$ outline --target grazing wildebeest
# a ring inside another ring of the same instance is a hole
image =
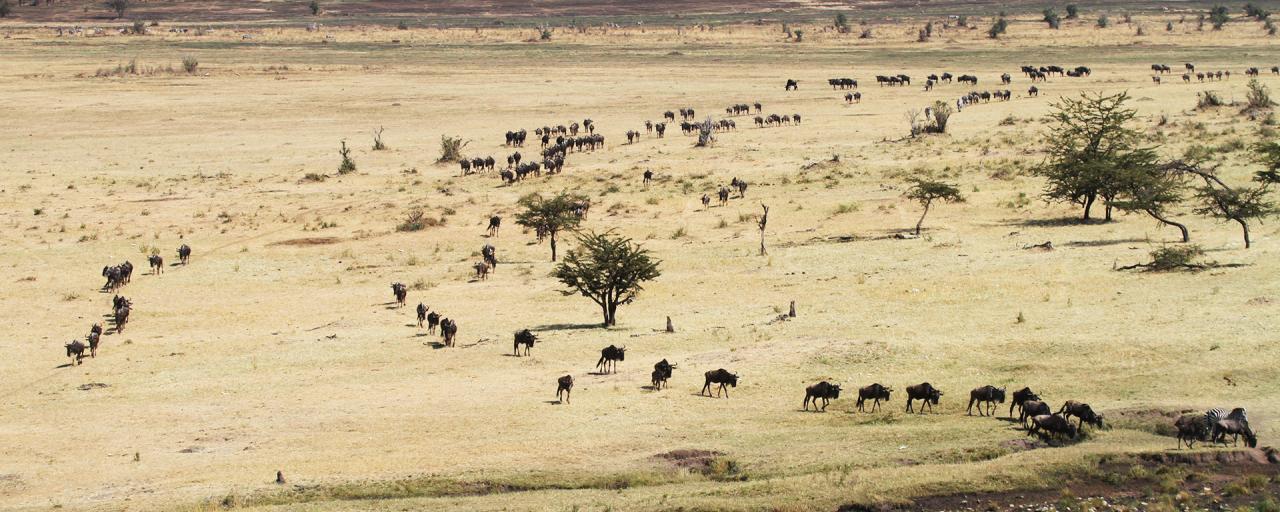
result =
[[[181,265],[188,265],[191,253],[191,248],[185,244],[181,244],[177,251]]]
[[[659,390],[663,388],[668,380],[672,375],[672,370],[677,366],[664,359],[655,364],[653,373],[651,375],[651,382],[653,390]]]
[[[859,389],[859,396],[856,405],[860,412],[866,412],[864,408],[864,404],[866,400],[872,400],[871,413],[880,407],[880,401],[889,401],[893,390],[878,383],[873,384]]]
[[[703,194],[701,198],[701,202],[704,208],[705,209],[709,208],[709,203],[710,205],[711,200],[710,196],[707,194]]]
[[[1040,400],[1040,397],[1028,387],[1025,387],[1012,393],[1012,399],[1010,403],[1009,416],[1011,419],[1014,408],[1017,407],[1021,412],[1024,402],[1032,400]]]
[[[515,356],[520,356],[520,346],[524,344],[524,355],[528,356],[532,347],[537,340],[537,336],[528,329],[523,329],[525,330],[518,331],[514,334],[513,351]]]
[[[664,119],[671,121],[674,121],[675,117],[675,113],[671,111],[666,111],[663,115]]]
[[[1250,427],[1247,421],[1236,419],[1219,419],[1212,426],[1212,430],[1211,437],[1214,443],[1220,443],[1225,444],[1225,436],[1229,434],[1233,437],[1232,445],[1236,446],[1241,436],[1245,437],[1246,447],[1255,448],[1257,445],[1256,435]]]
[[[1031,435],[1040,434],[1041,430],[1045,431],[1047,437],[1057,435],[1065,435],[1075,439],[1077,432],[1076,426],[1070,423],[1068,419],[1056,414],[1038,415],[1031,418],[1032,423],[1026,434]]]
[[[967,415],[971,415],[973,406],[978,404],[978,411],[980,416],[991,416],[996,403],[1004,403],[1006,395],[1004,387],[998,388],[990,385],[986,385],[981,387],[971,390],[970,400],[967,409]],[[986,412],[984,415],[984,404],[986,408]]]
[[[1184,64],[1186,70],[1190,72],[1195,72],[1195,65],[1189,62]]]
[[[1271,69],[1272,74],[1280,74],[1280,66],[1273,66],[1269,69]]]
[[[1189,74],[1185,74],[1185,72],[1182,76],[1184,83],[1190,83],[1191,79],[1191,75]]]
[[[798,81],[791,79],[786,80],[785,89],[786,91],[797,90],[798,88]]]
[[[1158,85],[1161,84],[1161,77],[1159,76],[1153,76],[1151,77],[1153,82]]]
[[[720,204],[720,206],[725,206],[729,199],[730,194],[730,190],[725,187],[721,187],[717,192]]]
[[[457,330],[456,322],[447,318],[445,318],[440,321],[440,329],[444,344],[447,347],[453,347]]]
[[[1084,424],[1088,423],[1096,428],[1105,428],[1104,423],[1104,416],[1093,411],[1089,404],[1072,400],[1067,400],[1057,413],[1068,418],[1073,416],[1079,419],[1078,429],[1082,430]]]
[[[427,314],[429,308],[423,303],[419,303],[416,309],[417,319],[417,323],[419,328],[423,327],[423,324],[426,318]]]
[[[1023,403],[1019,419],[1020,422],[1026,425],[1027,420],[1035,416],[1042,415],[1047,415],[1052,413],[1050,406],[1045,402],[1038,400],[1028,400]]]
[[[566,375],[557,379],[557,393],[556,391],[557,400],[566,404],[570,403],[569,401],[574,382],[572,375]]]
[[[978,78],[973,75],[962,75],[958,77],[957,76],[956,81],[960,83],[967,83],[972,86],[978,84]]]
[[[153,275],[156,274],[162,273],[164,264],[161,256],[157,254],[154,254],[148,257],[148,261]]]
[[[428,313],[426,317],[428,329],[428,334],[434,334],[438,325],[439,325],[441,317],[437,312],[431,311],[433,312]]]
[[[496,257],[496,249],[493,245],[485,244],[481,250],[482,257],[485,264],[488,265],[490,271],[495,271],[498,264]]]
[[[738,191],[740,198],[745,198],[745,191],[748,187],[748,183],[744,180],[734,177],[731,181],[731,186]]]
[[[651,182],[653,178],[654,174],[651,169],[646,169],[643,174],[643,185],[647,187]]]
[[[753,105],[754,109],[757,114],[761,113],[762,109],[762,104],[756,101]]]
[[[722,368],[712,371],[705,372],[705,384],[700,393],[711,397],[711,384],[718,384],[716,396],[719,398],[721,391],[727,399],[728,395],[727,387],[736,387],[739,377]]]
[[[487,279],[490,270],[489,265],[481,261],[477,262],[473,265],[477,279],[483,280]]]
[[[617,362],[625,360],[626,347],[621,348],[611,345],[601,350],[601,356],[595,368],[602,373],[616,373]]]
[[[926,405],[932,413],[932,405],[938,404],[940,397],[944,393],[934,388],[928,381],[917,385],[908,386],[906,390],[908,398],[906,408],[906,412],[913,412],[912,402],[915,400],[922,400],[922,405],[919,414],[923,414]]]
[[[1002,84],[1006,85],[1010,84],[1012,79],[1010,74],[1004,72],[1001,76],[1001,80]]]
[[[841,390],[839,385],[835,385],[826,381],[822,381],[814,385],[806,387],[806,395],[804,401],[803,406],[806,411],[811,399],[815,407],[815,412],[819,412],[818,400],[823,401],[820,410],[824,412],[831,399],[838,399]]]
[[[391,284],[391,288],[397,305],[400,307],[404,307],[408,289],[403,283],[396,282]]]
[[[1199,441],[1208,440],[1210,432],[1208,423],[1204,414],[1184,414],[1177,419],[1174,425],[1177,430],[1178,447],[1180,450],[1184,443],[1189,448],[1194,448],[1194,442]]]
[[[1039,90],[1036,86],[1031,86],[1028,90],[1028,95],[1031,96],[1038,96]]]
[[[491,237],[499,235],[498,234],[502,219],[500,216],[494,215],[490,217],[488,226],[487,231],[487,235]]]
[[[75,340],[65,345],[67,355],[71,360],[73,365],[81,364],[86,346],[78,340]]]

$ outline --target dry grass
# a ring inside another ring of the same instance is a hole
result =
[[[1081,467],[1095,454],[1171,448],[1151,427],[1097,432],[1084,443],[1020,452],[1008,443],[1025,438],[1010,422],[962,416],[966,391],[983,384],[1031,386],[1055,404],[1075,398],[1104,410],[1244,405],[1262,425],[1276,416],[1275,224],[1255,225],[1256,248],[1243,251],[1235,228],[1178,212],[1210,259],[1249,266],[1200,273],[1122,274],[1110,270],[1178,237],[1141,216],[1121,217],[1115,224],[1069,223],[1076,210],[1034,200],[1041,184],[1024,172],[1041,156],[1034,151],[1040,118],[1057,95],[1129,89],[1153,136],[1178,155],[1189,143],[1211,145],[1256,140],[1259,124],[1226,109],[1195,111],[1196,95],[1208,85],[1151,84],[1149,63],[1195,61],[1204,70],[1280,64],[1280,54],[1248,22],[1229,23],[1222,33],[1176,24],[1176,16],[1134,16],[1151,27],[1175,19],[1175,31],[1096,30],[1096,12],[1064,22],[1062,31],[1017,17],[998,42],[985,38],[991,20],[970,17],[976,30],[941,27],[928,43],[916,43],[920,23],[876,23],[874,39],[794,24],[804,43],[785,42],[778,26],[739,25],[705,30],[633,26],[604,32],[557,30],[551,43],[524,43],[535,30],[367,27],[331,31],[333,39],[294,28],[253,28],[248,42],[225,28],[201,35],[66,39],[50,45],[48,31],[16,28],[0,61],[0,261],[13,277],[0,302],[14,319],[0,344],[0,509],[245,506],[326,509],[831,508],[845,502],[897,502],[913,495],[1043,484],[1036,472]],[[619,328],[594,328],[598,313],[586,299],[557,294],[547,248],[512,223],[515,202],[525,192],[589,194],[598,203],[585,224],[642,239],[663,260],[663,275],[619,313]],[[493,174],[460,177],[455,164],[435,164],[442,135],[470,140],[466,154],[503,160],[502,131],[592,118],[611,146],[595,153],[570,155],[564,174],[502,187]],[[142,267],[141,246],[158,247],[167,261],[181,242],[193,246],[192,263],[157,276],[136,273],[121,292],[135,302],[128,330],[106,337],[96,359],[64,369],[63,341],[80,337],[109,310],[98,269],[127,258]],[[906,110],[953,99],[968,87],[876,88],[873,75],[971,72],[993,88],[1001,71],[1015,74],[1015,100],[976,105],[953,115],[946,134],[903,142]],[[756,129],[738,117],[738,130],[695,150],[692,139],[670,129],[666,138],[620,146],[621,134],[680,106],[702,114],[760,100],[766,113],[802,113],[802,126]],[[831,379],[850,388],[878,381],[898,388],[927,380],[946,391],[936,415],[910,416],[897,393],[881,414],[854,414],[847,395],[821,414],[799,412],[805,384]],[[969,202],[935,208],[921,240],[895,240],[920,211],[902,196],[905,178],[929,176],[957,183]],[[199,58],[200,75],[133,76],[121,80],[74,78],[126,54],[151,62]],[[412,305],[424,302],[460,324],[458,348],[437,350],[414,324]],[[1016,67],[1023,63],[1090,65],[1089,79],[1053,78],[1027,99]],[[386,151],[350,144],[361,172],[334,174],[336,140],[367,140],[369,126],[385,126],[396,135]],[[697,397],[702,372],[724,366],[744,376],[729,400]],[[751,183],[746,199],[704,211],[698,199],[737,176]],[[486,242],[497,246],[502,264],[487,281],[471,282],[476,251]],[[591,375],[600,347],[629,346],[618,375]],[[506,357],[514,330],[534,328],[541,337],[530,358]],[[679,364],[669,390],[646,391],[653,362],[666,358]],[[852,75],[863,83],[861,104],[847,105],[825,78]],[[703,470],[658,455],[689,449],[720,453]],[[408,210],[449,221],[422,231],[396,231]],[[1226,155],[1221,172],[1238,184],[1251,170],[1242,151]],[[769,257],[760,257],[753,220],[769,204]],[[554,405],[555,377],[573,373],[572,405]],[[414,283],[409,308],[390,308],[392,282]],[[1246,81],[1234,79],[1212,85],[1224,98],[1244,98]],[[489,215],[505,217],[500,237],[482,238]],[[790,300],[798,301],[798,318],[773,322]],[[1027,251],[1021,247],[1053,240],[1056,251]],[[661,177],[646,189],[640,184],[644,168]],[[781,90],[786,77],[802,80],[796,93]],[[271,483],[277,469],[290,481],[283,489]]]

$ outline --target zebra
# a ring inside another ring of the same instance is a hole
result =
[[[1205,419],[1208,427],[1211,431],[1213,425],[1219,420],[1226,419],[1237,420],[1248,424],[1247,411],[1243,408],[1235,408],[1229,411],[1223,408],[1213,408],[1205,412]]]

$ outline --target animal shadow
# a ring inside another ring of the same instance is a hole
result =
[[[439,342],[431,342],[427,344],[432,348],[435,349],[441,349],[446,347],[445,343]]]
[[[550,331],[567,330],[579,330],[592,329],[600,327],[600,324],[596,323],[586,324],[546,324],[535,327],[529,330],[536,332]]]
[[[563,405],[563,402],[560,400],[548,400],[543,402],[546,404],[553,405]]]

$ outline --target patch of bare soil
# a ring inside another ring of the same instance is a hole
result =
[[[687,449],[680,449],[655,455],[654,458],[666,461],[672,466],[677,468],[686,469],[697,472],[705,473],[710,471],[715,460],[724,454],[719,452],[709,450]]]
[[[307,237],[274,242],[267,245],[272,246],[305,246],[328,245],[340,242],[343,239],[336,237]]]

